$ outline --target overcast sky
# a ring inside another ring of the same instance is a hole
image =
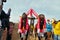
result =
[[[6,13],[7,13],[8,9],[11,8],[12,9],[11,14],[11,16],[10,21],[17,22],[19,21],[19,16],[22,15],[23,12],[27,12],[30,8],[34,9],[38,14],[42,14],[41,13],[45,14],[46,18],[49,19],[53,18],[60,19],[60,0],[8,0],[6,1],[8,2],[4,3],[4,7],[3,8]]]

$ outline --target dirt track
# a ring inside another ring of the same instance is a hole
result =
[[[19,39],[19,34],[17,32],[17,25],[15,25],[13,29],[12,38],[12,40],[19,40],[20,38]],[[6,35],[7,31],[4,31],[3,33],[2,40],[6,40]]]
[[[13,31],[12,36],[12,40],[20,40],[19,34],[17,32],[17,25],[15,25]],[[6,33],[8,32],[4,31],[3,35],[2,40],[6,40]],[[29,36],[28,39],[29,40],[35,40],[35,38],[33,36]],[[37,36],[36,39],[36,40],[38,40]],[[44,39],[43,38],[43,40],[44,40]]]
[[[19,34],[17,33],[17,28],[14,28],[14,30],[13,29],[12,40],[20,40]],[[6,31],[3,34],[2,40],[6,40]],[[29,38],[29,40],[34,40],[34,38],[31,36],[31,38]],[[31,39],[32,38],[32,39]]]

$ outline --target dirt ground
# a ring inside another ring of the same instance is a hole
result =
[[[13,31],[12,36],[12,40],[20,40],[19,33],[18,35],[17,29],[17,25],[15,25]],[[28,40],[38,40],[37,36],[36,38],[32,36],[28,36]],[[3,33],[2,40],[6,40],[6,35],[7,31],[4,31]],[[44,40],[44,39],[45,38],[41,39]]]
[[[19,34],[17,32],[17,24],[15,24],[13,29],[12,36],[12,40],[19,40],[20,38],[19,39]],[[2,40],[6,40],[6,35],[7,37],[6,33],[7,35],[7,31],[4,31],[3,33]]]

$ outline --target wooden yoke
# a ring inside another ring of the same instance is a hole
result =
[[[30,17],[27,18],[30,19],[30,25],[34,25],[34,21],[38,17],[38,14],[32,8],[27,12],[27,16],[29,16],[30,15]],[[33,14],[35,17],[33,17]],[[35,17],[36,17],[36,18]]]
[[[34,20],[38,18],[38,14],[31,8],[27,13],[27,17],[28,16],[30,15],[31,16],[27,18],[30,20],[30,31],[33,32],[35,30],[34,25]],[[33,15],[34,15],[34,16],[33,17]]]

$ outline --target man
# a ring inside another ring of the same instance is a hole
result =
[[[1,40],[2,34],[5,28],[2,23],[2,17],[3,19],[2,14],[6,14],[5,13],[2,9],[1,11],[0,18],[0,40]]]
[[[22,17],[20,17],[20,20],[18,28],[18,33],[20,33],[21,39],[22,40],[23,40],[25,34],[26,38],[24,39],[27,40],[28,35],[29,27],[28,21],[26,13],[23,13]]]
[[[45,40],[50,40],[52,31],[52,24],[51,24],[49,19],[48,19],[46,24],[46,28],[47,34],[45,38]]]
[[[14,23],[13,22],[9,22],[9,32],[7,38],[7,40],[11,40],[13,31],[14,25]]]
[[[54,18],[51,20],[52,26],[52,39],[54,40],[54,29],[57,23],[57,22]]]
[[[10,8],[7,14],[2,10],[1,11],[0,17],[2,26],[1,25],[1,29],[6,30],[7,30],[7,34],[9,30],[9,19],[11,10]]]
[[[1,40],[2,34],[6,26],[4,26],[4,21],[3,20],[5,15],[2,14],[6,14],[5,13],[2,9],[0,16],[0,38]]]
[[[54,40],[60,40],[60,19],[54,28]]]
[[[1,40],[2,34],[4,29],[5,29],[2,23],[2,20],[4,15],[1,14],[5,14],[6,13],[2,10],[3,6],[3,2],[7,1],[5,0],[0,0],[0,40]]]
[[[11,10],[11,8],[9,8],[8,13],[6,15],[4,21],[5,19],[5,23],[7,30],[7,36],[6,40],[9,40],[8,35],[9,37],[9,30],[10,28],[9,21]]]

